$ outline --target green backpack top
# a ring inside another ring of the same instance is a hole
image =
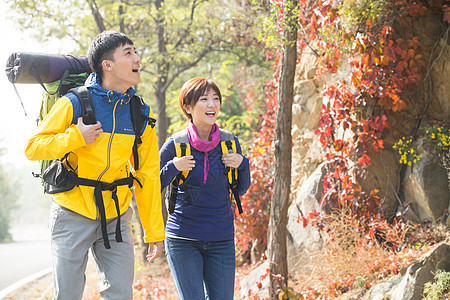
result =
[[[79,86],[83,86],[86,80],[90,73],[86,72],[85,70],[79,69],[67,69],[62,78],[53,82],[49,83],[43,83],[42,85],[44,88],[42,95],[41,105],[39,115],[37,120],[38,124],[42,121],[49,112],[59,98],[67,93],[71,89]],[[40,160],[40,169],[42,175],[50,164],[52,160]]]
[[[23,108],[23,103],[14,83],[19,83],[34,84],[39,83],[43,88],[40,112],[36,122],[40,123],[44,118],[48,114],[58,98],[65,94],[72,88],[84,85],[85,81],[91,72],[87,57],[82,56],[45,54],[28,52],[13,52],[7,59],[5,71],[9,81],[13,84]],[[40,161],[42,175],[50,163],[49,161]]]

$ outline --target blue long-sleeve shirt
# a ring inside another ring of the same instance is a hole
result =
[[[204,173],[204,152],[200,152],[191,146],[191,153],[194,157],[195,167],[190,172],[184,183],[179,186],[176,204],[174,212],[169,215],[166,226],[166,235],[205,241],[218,241],[234,239],[234,219],[230,204],[230,193],[228,179],[224,164],[221,159],[222,155],[220,142],[217,147],[208,152],[209,170],[206,183],[203,183]],[[167,187],[179,172],[173,163],[173,159],[176,155],[174,140],[170,137],[159,151],[161,168],[160,167],[161,189]],[[238,168],[238,182],[237,191],[241,197],[246,192],[250,184],[250,171],[248,158],[243,155],[243,160]],[[242,154],[238,139],[234,136],[237,152]]]

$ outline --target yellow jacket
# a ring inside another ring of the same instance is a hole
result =
[[[87,145],[80,131],[76,125],[78,119],[81,115],[81,107],[77,97],[70,93],[60,98],[49,113],[39,125],[25,147],[25,156],[31,160],[51,160],[60,158],[69,152],[68,161],[75,170],[79,177],[102,181],[111,183],[116,180],[128,177],[131,171],[143,186],[134,181],[134,191],[140,218],[144,231],[144,241],[153,242],[164,240],[164,225],[162,217],[159,168],[160,168],[156,130],[147,124],[143,126],[142,143],[138,146],[139,168],[136,172],[133,168],[134,163],[132,149],[135,137],[130,114],[129,101],[135,92],[131,87],[125,95],[118,92],[103,90],[94,73],[85,81],[93,101],[97,120],[101,122],[103,132],[94,143]],[[64,207],[91,219],[100,219],[93,195],[95,188],[86,186],[77,186],[68,192],[53,194],[54,201]],[[132,193],[128,186],[117,186],[117,193],[121,214],[125,212],[129,206],[132,198]],[[118,217],[111,191],[102,191],[107,219]],[[154,117],[150,108],[147,104],[144,111],[147,116]]]

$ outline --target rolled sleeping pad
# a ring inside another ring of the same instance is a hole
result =
[[[44,83],[50,83],[61,78],[66,69],[75,69],[84,70],[89,73],[91,72],[88,62],[87,57],[66,55],[54,55],[34,53],[16,52],[10,55],[6,64],[6,73],[10,82],[15,83],[40,83],[41,85]]]

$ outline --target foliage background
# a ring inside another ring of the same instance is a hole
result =
[[[185,121],[179,111],[177,98],[179,87],[189,78],[200,75],[213,78],[221,89],[224,101],[219,121],[220,125],[234,132],[242,142],[244,151],[250,158],[252,173],[252,186],[243,199],[245,216],[236,216],[237,245],[239,253],[239,264],[244,266],[264,259],[267,242],[267,228],[273,181],[273,147],[281,48],[284,19],[284,1],[232,1],[96,1],[8,0],[14,13],[11,18],[25,30],[33,31],[41,39],[53,37],[74,40],[78,46],[72,54],[83,54],[90,41],[97,33],[102,23],[106,28],[125,31],[135,42],[142,58],[143,76],[138,91],[157,113],[159,118],[160,137],[165,137],[185,126]],[[316,79],[319,81],[328,74],[336,73],[344,59],[351,67],[351,76],[348,80],[324,85],[324,98],[329,100],[323,108],[316,133],[323,147],[325,158],[331,166],[324,180],[324,192],[321,204],[334,213],[329,219],[316,213],[298,218],[306,224],[312,222],[322,230],[329,230],[337,243],[331,243],[324,257],[331,260],[345,253],[345,242],[337,238],[355,230],[362,233],[352,239],[352,246],[363,255],[375,254],[381,259],[361,272],[378,272],[382,278],[397,273],[402,266],[419,256],[428,245],[416,245],[415,234],[405,235],[401,218],[394,218],[397,207],[391,208],[388,214],[382,215],[380,190],[370,189],[363,185],[363,180],[380,151],[394,144],[389,132],[391,120],[396,118],[415,119],[416,110],[407,111],[415,105],[410,95],[426,79],[428,65],[420,53],[421,42],[415,35],[402,39],[396,31],[399,26],[406,26],[427,13],[440,16],[443,30],[448,32],[449,8],[442,0],[418,1],[401,0],[393,1],[345,0],[341,1],[301,0],[299,8],[299,27],[298,54],[308,47],[318,58]],[[296,297],[336,296],[358,283],[361,288],[367,288],[375,278],[361,274],[348,274],[353,268],[343,268],[347,273],[336,272],[340,278],[332,278],[308,292],[297,292]],[[429,232],[431,244],[446,238]],[[346,220],[353,226],[349,229],[347,224],[338,220]],[[419,233],[430,228],[416,228]],[[71,13],[67,14],[67,6],[71,6]]]

